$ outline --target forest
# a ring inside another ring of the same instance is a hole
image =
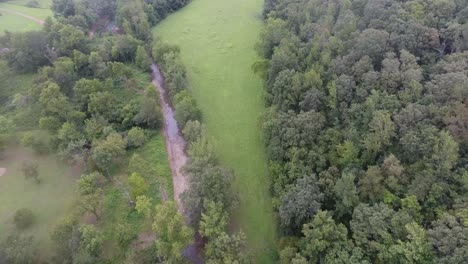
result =
[[[445,0],[412,0],[406,1],[384,0],[329,1],[321,0],[267,0],[264,11],[266,24],[256,49],[263,59],[253,64],[253,69],[264,78],[267,109],[261,122],[266,143],[274,203],[280,222],[280,263],[468,263],[467,193],[468,181],[467,101],[468,91],[468,2]]]
[[[468,0],[265,0],[262,11],[256,2],[215,0],[13,0],[0,2],[0,21],[7,30],[0,34],[0,201],[0,263],[15,264],[207,263],[211,264],[286,263],[343,263],[468,264]],[[177,198],[171,150],[165,106],[173,110],[177,134],[183,137],[183,152],[187,159],[182,170],[185,191]],[[14,29],[17,17],[35,25]],[[155,69],[162,70],[163,84],[156,83]]]

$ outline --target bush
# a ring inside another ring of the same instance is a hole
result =
[[[147,139],[147,137],[143,129],[142,129],[138,127],[133,127],[133,128],[129,130],[127,137],[128,145],[130,147],[140,147],[146,143]]]
[[[175,105],[175,117],[180,127],[185,127],[187,121],[192,120],[199,120],[201,117],[201,113],[197,105],[195,100],[190,93],[184,90],[185,91],[180,92],[176,95],[174,99]]]
[[[34,8],[38,8],[40,7],[40,3],[39,5],[38,1],[34,0],[30,1],[26,4],[27,7]]]
[[[131,225],[127,224],[118,224],[115,229],[116,229],[116,234],[117,242],[120,247],[124,249],[126,247],[131,243],[131,241],[137,237],[136,231],[133,229]]]
[[[26,132],[21,139],[21,143],[23,146],[32,148],[36,153],[41,155],[50,153],[51,149],[50,148],[50,142],[45,138],[32,132]]]
[[[19,229],[25,229],[29,227],[33,224],[34,220],[34,216],[31,210],[26,208],[22,208],[22,209],[17,210],[14,216],[14,222],[15,226]]]
[[[197,120],[193,121],[189,120],[186,124],[182,132],[186,141],[190,144],[190,143],[194,142],[200,138],[204,132],[204,128],[202,124]]]

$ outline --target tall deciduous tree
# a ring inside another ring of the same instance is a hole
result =
[[[303,224],[313,217],[318,210],[320,210],[322,199],[323,201],[323,195],[318,186],[317,177],[314,175],[310,175],[298,180],[295,186],[292,187],[288,193],[283,196],[281,205],[279,209],[281,222],[284,227],[301,228]]]
[[[176,203],[173,201],[168,201],[156,206],[153,226],[153,230],[157,233],[156,248],[159,255],[164,258],[165,261],[169,262],[173,262],[182,260],[182,251],[193,242],[193,230],[191,229],[185,224],[186,220],[182,214],[178,212]]]

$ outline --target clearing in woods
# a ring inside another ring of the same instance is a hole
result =
[[[47,156],[40,156],[33,154],[32,150],[17,146],[9,146],[5,152],[4,159],[0,159],[0,167],[7,169],[6,173],[0,178],[0,234],[5,235],[16,228],[13,224],[13,217],[16,210],[23,208],[27,208],[32,210],[35,217],[34,225],[19,233],[29,235],[34,235],[35,239],[39,244],[42,254],[47,255],[51,248],[50,234],[58,221],[66,215],[67,209],[71,207],[76,195],[74,188],[74,184],[78,178],[79,173],[73,173],[71,168],[61,162],[53,155]],[[34,181],[25,179],[21,170],[23,160],[33,160],[38,162],[39,166],[39,177],[41,182],[37,185]],[[1,235],[0,239],[4,239]]]
[[[236,191],[240,193],[241,205],[235,213],[235,221],[246,234],[251,248],[257,257],[256,263],[272,263],[275,253],[274,243],[276,228],[269,191],[265,154],[257,119],[263,110],[263,102],[262,81],[251,71],[251,66],[257,58],[254,48],[262,26],[261,14],[263,0],[197,0],[164,20],[154,29],[155,37],[161,37],[165,42],[180,45],[183,62],[187,66],[190,86],[202,111],[209,135],[214,138],[217,151],[223,164],[234,170]]]

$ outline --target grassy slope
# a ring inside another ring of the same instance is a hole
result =
[[[28,208],[32,210],[36,218],[34,225],[21,233],[34,235],[42,250],[41,252],[47,252],[50,245],[50,233],[58,220],[62,218],[76,196],[73,185],[78,177],[72,176],[71,168],[60,162],[53,156],[40,157],[33,154],[30,150],[21,147],[9,148],[6,152],[6,158],[0,161],[0,167],[4,167],[8,169],[7,173],[0,178],[0,240],[2,235],[15,228],[12,222],[12,218],[16,210],[22,208]],[[21,171],[21,162],[26,159],[38,161],[39,165],[40,178],[42,182],[38,185],[31,181],[26,181]]]
[[[177,44],[181,47],[183,60],[188,68],[190,85],[201,108],[209,133],[215,140],[218,152],[223,163],[235,171],[235,185],[241,196],[241,206],[236,219],[247,236],[251,247],[255,248],[260,257],[258,263],[272,263],[275,227],[270,196],[268,190],[269,182],[267,176],[265,156],[258,126],[258,117],[263,109],[261,80],[252,73],[251,66],[256,59],[254,48],[262,24],[260,16],[263,0],[197,0],[160,23],[155,29],[155,34],[167,42]]]

